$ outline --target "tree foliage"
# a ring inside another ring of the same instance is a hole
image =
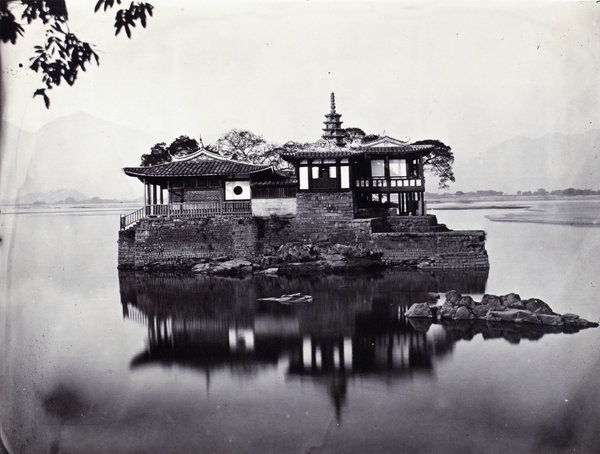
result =
[[[141,157],[141,166],[151,166],[164,163],[171,162],[173,157],[182,157],[193,153],[199,149],[199,142],[184,135],[182,135],[176,139],[167,147],[165,142],[158,143],[153,146],[149,154],[143,154]]]
[[[172,158],[167,149],[166,143],[162,142],[154,145],[151,149],[150,154],[143,154],[141,157],[141,166],[152,166],[158,164],[169,162],[173,159]]]
[[[131,27],[135,27],[137,21],[145,28],[147,24],[147,16],[152,16],[153,7],[151,4],[143,2],[131,2],[128,8],[122,8],[117,11],[115,18],[115,36],[119,34],[122,29],[124,29],[129,39],[131,37]],[[103,6],[104,11],[114,6],[115,2],[120,5],[123,0],[98,0],[94,10],[95,13]]]
[[[0,38],[2,42],[16,44],[19,36],[24,36],[25,29],[13,12],[20,11],[20,19],[28,24],[38,20],[46,26],[45,42],[34,47],[34,55],[31,59],[30,69],[41,73],[43,86],[35,90],[34,97],[41,96],[48,109],[50,105],[50,100],[46,91],[60,85],[63,81],[70,85],[74,84],[80,71],[86,71],[86,64],[94,63],[99,66],[99,56],[93,49],[91,44],[81,40],[69,30],[67,6],[65,0],[0,0]],[[146,28],[147,16],[152,16],[153,6],[148,3],[131,1],[129,7],[118,8],[115,17],[115,36],[124,28],[128,37],[131,38],[131,28],[139,23]],[[99,0],[94,8],[96,12],[103,7],[104,11],[122,4],[122,0]]]
[[[281,153],[293,153],[307,149],[312,144],[289,141],[281,146],[268,142],[261,136],[247,130],[231,129],[222,135],[217,141],[215,146],[208,145],[203,147],[210,151],[215,151],[219,154],[230,159],[256,164],[271,165],[281,170],[290,168],[290,164],[281,158]],[[453,170],[454,156],[450,147],[438,140],[429,140],[416,141],[413,145],[430,145],[434,148],[423,158],[424,169],[432,173],[439,178],[439,188],[447,188],[450,182],[455,182]],[[180,136],[167,147],[165,143],[159,143],[153,146],[149,154],[142,155],[141,166],[149,166],[171,161],[173,156],[185,156],[200,149],[200,145],[197,141],[186,136]],[[366,134],[361,128],[347,128],[344,140],[349,144],[363,144],[379,139],[380,135]]]
[[[216,146],[219,154],[232,159],[247,162],[258,163],[262,160],[262,156],[265,148],[266,142],[262,136],[253,133],[247,130],[231,129],[222,135],[217,141]]]
[[[363,140],[366,135],[362,129],[354,127],[344,129],[344,141],[346,144],[350,144],[358,142],[362,143]]]
[[[265,165],[271,165],[278,169],[288,169],[290,164],[282,160],[280,154],[281,148],[275,144],[268,142],[261,136],[253,133],[247,130],[231,129],[225,133],[218,139],[215,147],[218,153],[230,159],[256,164]]]
[[[439,178],[439,188],[445,188],[449,187],[449,182],[455,182],[455,177],[453,171],[454,156],[450,147],[438,140],[430,139],[415,142],[414,145],[434,145],[433,149],[429,154],[425,156],[423,161],[424,169],[431,172]]]
[[[367,143],[372,142],[376,140],[380,139],[380,135],[376,134],[368,134],[363,137],[362,143]]]
[[[170,144],[168,148],[168,151],[171,156],[178,157],[182,157],[190,154],[195,152],[200,149],[198,140],[192,139],[185,135],[181,135]]]

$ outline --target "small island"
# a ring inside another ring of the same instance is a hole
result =
[[[589,321],[574,314],[567,313],[562,315],[554,312],[548,304],[539,299],[533,298],[522,300],[518,294],[512,293],[500,296],[486,294],[479,303],[469,296],[464,296],[455,290],[451,290],[445,294],[446,299],[441,306],[431,305],[427,302],[413,304],[404,314],[408,319],[427,319],[440,322],[457,321],[463,322],[512,323],[523,325],[537,325],[548,329],[548,332],[563,332],[572,333],[586,328],[599,327],[598,323]]]
[[[202,146],[183,156],[168,155],[166,161],[157,163],[152,160],[161,156],[164,147],[155,146],[152,154],[143,156],[142,166],[123,168],[125,174],[144,183],[144,207],[121,218],[118,265],[120,269],[193,269],[198,273],[211,268],[206,262],[229,260],[244,260],[264,270],[277,266],[283,274],[288,267],[286,263],[304,263],[302,268],[316,271],[354,269],[360,264],[370,267],[376,262],[389,266],[431,269],[488,269],[489,264],[485,243],[485,232],[478,230],[454,231],[437,222],[436,216],[428,214],[425,196],[425,170],[429,169],[441,176],[439,181],[455,180],[450,168],[454,159],[449,147],[437,140],[423,140],[412,143],[387,136],[366,135],[358,128],[343,128],[332,92],[330,113],[326,114],[321,139],[311,144],[287,143],[269,153],[273,163],[253,162],[244,152],[227,148],[232,143]],[[246,131],[234,131],[238,140],[244,139]],[[187,140],[181,140],[172,147],[176,151]]]

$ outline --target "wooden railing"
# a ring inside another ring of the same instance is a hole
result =
[[[218,202],[175,203],[171,204],[148,205],[132,213],[120,216],[120,228],[123,230],[143,219],[151,217],[176,217],[180,218],[191,217],[205,217],[219,215],[226,215],[230,216],[239,215],[251,215],[251,206],[250,201],[232,201]]]
[[[387,179],[383,177],[377,177],[371,179],[365,178],[357,179],[355,183],[357,188],[364,188],[389,187],[413,187],[417,188],[422,187],[423,183],[422,178],[395,178]]]
[[[137,210],[132,213],[125,215],[120,215],[120,229],[123,230],[129,226],[134,224],[145,217],[145,208],[140,208],[142,209]]]
[[[251,208],[250,201],[227,201],[222,204],[222,214],[227,215],[251,214]]]

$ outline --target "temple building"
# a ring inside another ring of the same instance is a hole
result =
[[[143,167],[128,167],[123,169],[126,175],[138,178],[144,185],[144,208],[121,218],[121,228],[124,229],[143,218],[161,216],[191,217],[245,215],[253,216],[290,215],[319,212],[314,205],[325,201],[330,208],[329,213],[345,219],[376,217],[381,215],[422,216],[426,214],[424,195],[423,157],[432,151],[433,145],[416,145],[386,136],[367,143],[347,143],[340,115],[336,111],[335,98],[332,92],[330,112],[326,114],[321,140],[295,152],[281,150],[280,156],[294,167],[294,174],[278,171],[268,165],[258,165],[233,160],[204,149],[183,158],[174,157],[172,162]]]
[[[278,172],[268,165],[257,165],[228,159],[205,149],[200,150],[183,158],[174,157],[172,162],[142,167],[128,167],[123,169],[126,175],[138,178],[144,185],[144,208],[122,218],[120,228],[125,228],[143,218],[148,216],[185,217],[219,216],[243,215],[268,216],[273,213],[286,214],[295,213],[294,199],[296,192],[296,180],[289,174]]]
[[[351,200],[354,217],[367,217],[380,215],[390,207],[391,214],[406,215],[426,215],[424,195],[425,187],[423,171],[423,157],[432,151],[433,145],[416,145],[386,136],[371,142],[359,144],[345,143],[341,117],[336,111],[334,94],[331,93],[331,112],[325,115],[325,128],[321,139],[307,148],[293,153],[281,153],[282,158],[290,162],[295,168],[299,192],[316,193],[345,193]]]

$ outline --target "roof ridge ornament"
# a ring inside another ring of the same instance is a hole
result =
[[[238,163],[242,163],[252,165],[261,166],[261,164],[256,164],[237,160],[226,157],[205,148],[199,148],[198,150],[188,155],[182,156],[177,156],[170,154],[172,158],[172,162],[183,162],[195,160],[216,160],[220,161]]]

